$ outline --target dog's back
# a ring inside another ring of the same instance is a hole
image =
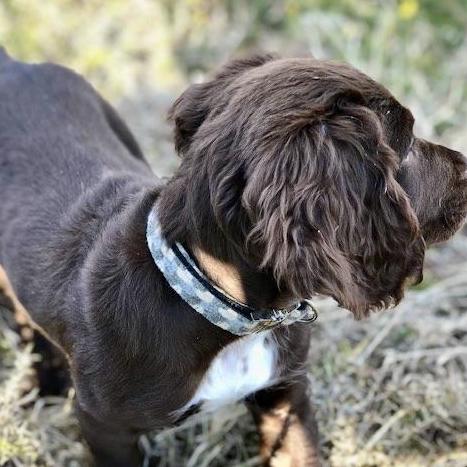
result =
[[[144,167],[134,159],[144,159],[132,136],[110,106],[101,98],[83,78],[68,69],[52,64],[29,65],[13,60],[2,51],[0,57],[0,195],[2,202],[0,209],[0,232],[4,229],[11,211],[9,200],[24,207],[33,201],[50,194],[51,189],[55,192],[54,199],[59,201],[62,206],[54,206],[58,211],[83,191],[83,178],[90,184],[101,176],[105,169],[117,171],[130,168],[141,171]],[[17,191],[13,197],[10,190]],[[64,178],[64,174],[74,174]]]
[[[60,235],[78,225],[90,226],[91,218],[97,214],[87,207],[93,206],[93,210],[109,210],[108,217],[117,203],[130,192],[124,187],[133,186],[154,185],[155,178],[151,173],[133,136],[109,104],[105,102],[83,78],[68,69],[52,64],[25,64],[12,59],[0,49],[0,263],[3,265],[18,295],[26,306],[36,300],[30,295],[29,279],[42,287],[51,287],[51,260],[58,268],[56,256],[64,256],[66,252],[60,252]],[[79,254],[85,254],[87,247],[85,235],[78,236],[81,242]],[[106,213],[100,212],[99,216],[105,223]],[[103,202],[112,198],[115,202]]]

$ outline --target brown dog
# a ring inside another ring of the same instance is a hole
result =
[[[82,78],[56,65],[25,65],[2,55],[0,65],[0,260],[18,297],[34,321],[67,356],[77,395],[77,408],[83,433],[99,466],[137,466],[141,461],[136,439],[144,431],[171,426],[198,409],[210,409],[232,400],[246,399],[260,430],[264,462],[274,466],[314,466],[319,464],[316,430],[307,390],[306,363],[310,328],[301,322],[307,305],[295,303],[322,293],[331,296],[359,317],[400,301],[406,282],[420,280],[425,246],[448,238],[460,227],[467,210],[466,163],[461,153],[413,137],[413,117],[384,87],[347,65],[310,59],[278,59],[267,55],[232,61],[206,83],[191,86],[175,103],[170,114],[175,126],[175,143],[183,162],[173,178],[164,186],[153,176],[130,132],[113,110]],[[247,331],[260,321],[264,330]],[[237,321],[246,325],[235,333]]]

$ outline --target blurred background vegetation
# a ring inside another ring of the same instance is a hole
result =
[[[27,0],[1,0],[0,5],[0,41],[13,54],[22,60],[59,62],[82,73],[103,93],[114,101],[151,92],[176,94],[190,81],[201,80],[205,73],[234,55],[244,54],[254,50],[274,51],[286,55],[308,55],[347,61],[385,84],[415,111],[423,135],[449,138],[455,145],[464,144],[463,138],[451,130],[466,120],[465,99],[467,91],[467,0],[157,0],[45,0],[38,2]]]
[[[0,42],[14,57],[26,61],[54,61],[79,71],[109,100],[116,106],[135,133],[158,174],[169,175],[177,165],[165,116],[168,106],[189,82],[199,81],[228,58],[254,51],[273,51],[285,56],[310,55],[349,62],[387,86],[415,114],[417,135],[438,141],[467,153],[467,0],[40,0],[0,0]],[[467,240],[460,234],[447,246],[434,249],[428,256],[423,290],[410,292],[399,314],[382,313],[363,323],[353,323],[344,313],[327,304],[315,330],[311,363],[314,395],[322,430],[322,448],[328,464],[335,466],[467,466],[467,268]],[[34,388],[25,390],[34,356],[0,323],[0,465],[8,461],[18,465],[86,465],[86,456],[74,421],[69,398],[40,399]],[[251,466],[259,464],[250,420],[234,411],[227,416],[205,419],[187,429],[144,439],[143,446],[150,456],[161,457],[160,466]]]

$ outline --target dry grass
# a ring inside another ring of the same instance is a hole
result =
[[[320,424],[323,452],[330,466],[467,466],[467,312],[467,238],[459,234],[450,244],[432,251],[428,258],[427,279],[421,290],[411,290],[397,310],[380,313],[363,322],[355,322],[346,311],[337,309],[330,300],[320,302],[320,318],[314,329],[310,364],[313,398]],[[79,441],[77,428],[71,409],[72,393],[68,399],[39,399],[35,389],[28,389],[33,358],[28,348],[21,348],[16,337],[3,323],[1,328],[0,407],[0,465],[8,459],[15,465],[36,466],[86,465],[86,453]],[[159,458],[160,466],[259,466],[256,447],[257,438],[250,417],[240,405],[213,416],[204,416],[192,421],[187,426],[144,438],[141,443],[147,454]]]
[[[15,466],[64,466],[75,467],[83,465],[87,457],[86,450],[79,440],[79,432],[77,423],[73,416],[72,391],[67,399],[57,397],[39,398],[37,389],[32,385],[33,375],[32,365],[39,357],[32,354],[29,346],[22,346],[16,334],[9,329],[6,318],[8,311],[0,309],[3,318],[0,323],[0,466],[9,461]]]
[[[319,306],[321,313],[313,332],[310,372],[326,463],[334,467],[409,466],[466,467],[467,458],[467,237],[459,235],[447,245],[432,250],[428,256],[423,287],[409,292],[398,310],[378,314],[363,322],[356,322],[326,299]],[[31,3],[24,0],[16,0],[15,4],[23,19],[19,28],[0,15],[0,29],[7,32],[9,49],[21,58],[49,58],[71,65],[85,73],[107,95],[124,88],[126,97],[119,106],[159,174],[170,174],[176,165],[163,117],[173,95],[154,93],[154,83],[174,82],[178,85],[187,78],[164,68],[175,57],[167,43],[176,42],[179,33],[183,49],[203,41],[190,34],[187,42],[180,22],[186,21],[191,31],[192,20],[181,15],[174,32],[177,37],[157,42],[161,29],[153,27],[155,15],[136,14],[117,37],[102,33],[127,18],[127,2],[115,2],[116,13],[100,3],[99,9],[90,14],[82,10],[81,2],[68,1],[69,9],[57,8],[54,2]],[[395,33],[400,22],[391,2],[366,2],[364,9],[377,9],[373,27],[346,15],[310,10],[293,25],[294,38],[261,32],[258,46],[292,55],[295,42],[318,57],[344,58],[386,84],[415,112],[419,136],[439,138],[459,150],[467,151],[467,138],[463,127],[466,115],[467,43],[435,60],[437,30],[422,20],[410,23],[412,41]],[[23,349],[4,321],[0,321],[0,464],[19,466],[86,466],[88,462],[72,412],[72,393],[66,398],[40,398],[31,383],[31,366],[35,358],[27,347]],[[183,428],[144,438],[142,445],[149,457],[158,457],[160,467],[189,466],[259,466],[255,434],[250,416],[239,406],[212,417],[206,416]],[[214,34],[209,23],[199,26],[199,36],[220,38],[215,45],[221,52],[208,54],[209,62],[218,63],[235,50],[240,40],[232,35]],[[245,24],[240,21],[242,27],[225,28],[244,35]],[[77,23],[81,31],[70,44],[70,31],[76,30]],[[164,34],[173,33],[173,25],[167,23]],[[197,61],[205,56],[190,53],[190,59]],[[143,53],[131,53],[135,42]],[[158,8],[155,2],[146,2],[146,8]],[[85,49],[97,39],[93,50]]]

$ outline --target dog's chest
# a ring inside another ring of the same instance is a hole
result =
[[[185,406],[185,410],[195,405],[200,405],[201,410],[211,411],[223,406],[243,399],[254,392],[272,385],[278,379],[278,353],[277,344],[270,330],[260,333],[243,337],[227,346],[214,358],[193,397]]]

